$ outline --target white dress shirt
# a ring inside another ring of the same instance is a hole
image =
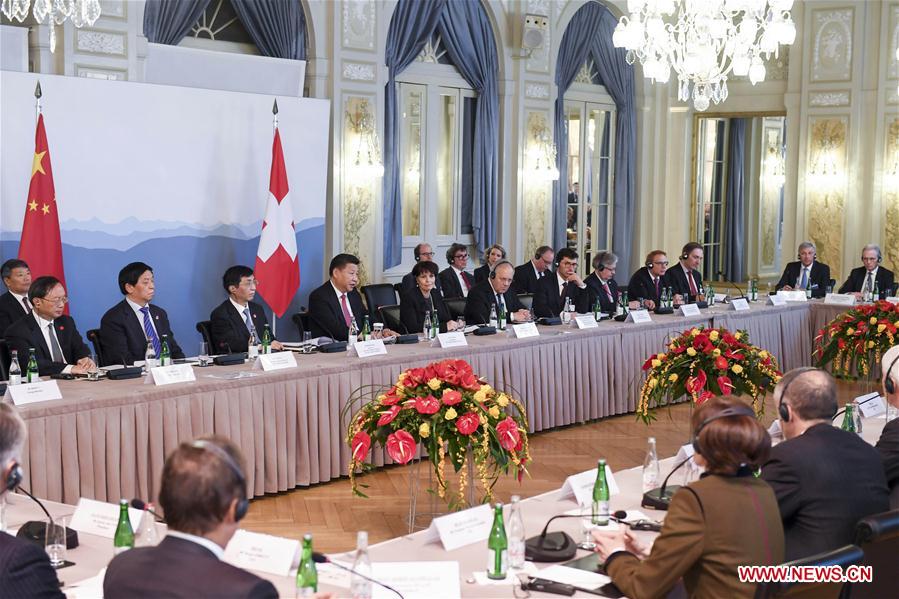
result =
[[[206,538],[178,531],[169,528],[166,533],[169,536],[171,536],[195,543],[204,547],[211,551],[217,559],[222,560],[224,557],[224,549],[216,543]]]
[[[812,286],[811,277],[811,271],[813,267],[814,263],[812,265],[806,266],[800,262],[800,271],[795,284],[794,289],[800,289],[803,277],[803,270],[807,271],[806,277],[807,285],[809,288]]]
[[[455,273],[459,282],[463,297],[467,297],[468,293],[468,285],[462,275],[463,271],[458,269],[454,266],[450,266]]]
[[[146,337],[146,333],[144,327],[144,313],[140,310],[144,307],[126,297],[126,301],[133,310],[142,330]],[[152,313],[148,313],[150,322],[161,344],[161,339],[157,330]],[[149,302],[145,305],[149,308]]]
[[[334,285],[332,281],[331,283],[332,287],[336,295],[337,295],[338,305],[341,306],[341,316],[342,314],[342,306],[341,297],[345,295],[347,296],[345,302],[346,302],[346,306],[351,318],[355,318],[348,293],[341,292]],[[357,321],[357,325],[359,324]]]
[[[32,314],[43,336],[44,340],[52,357],[52,350],[54,342],[60,350],[60,354],[62,355],[62,362],[67,364],[64,354],[55,334],[55,330],[51,333],[51,329],[53,324],[52,320],[48,321],[39,316],[37,312],[33,311]],[[73,365],[67,365],[62,372],[67,373],[71,372]],[[51,335],[54,337],[51,340]]]
[[[20,307],[24,308],[27,303],[29,310],[33,309],[30,302],[27,298],[27,294],[23,295],[10,291],[10,294],[15,297]]]

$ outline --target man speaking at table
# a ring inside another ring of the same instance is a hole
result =
[[[105,599],[131,599],[137,597],[161,597],[191,599],[205,597],[254,598],[278,597],[277,591],[270,582],[222,561],[225,548],[237,530],[248,509],[247,489],[242,456],[234,444],[222,437],[212,437],[181,444],[167,459],[163,469],[159,499],[168,527],[167,535],[158,546],[132,549],[118,555],[109,564],[103,583]]]
[[[810,289],[812,297],[820,298],[825,296],[830,282],[830,269],[828,265],[816,261],[817,256],[815,245],[809,241],[803,241],[798,248],[798,261],[788,263],[784,270],[783,274],[776,286],[776,290],[803,290]]]
[[[863,266],[852,269],[849,276],[840,288],[838,293],[855,295],[859,299],[863,299],[866,293],[873,293],[875,285],[878,289],[878,299],[882,299],[892,292],[894,281],[894,273],[881,265],[882,261],[882,252],[879,246],[875,244],[864,245],[861,258]]]

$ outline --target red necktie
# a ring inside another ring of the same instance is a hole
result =
[[[690,290],[690,294],[695,296],[698,292],[696,286],[694,278],[692,275],[693,270],[687,272],[687,276]]]
[[[346,294],[341,294],[341,306],[346,325],[348,327],[350,327],[352,318],[349,311],[347,304]]]
[[[463,271],[462,271],[461,275],[466,287],[466,289],[470,291],[471,287],[471,284],[469,280],[467,272]]]
[[[660,293],[659,284],[659,278],[654,278],[654,283],[656,292],[656,296],[658,297]]]
[[[614,303],[614,300],[611,292],[607,282],[603,280],[602,284],[605,291],[610,302]]]

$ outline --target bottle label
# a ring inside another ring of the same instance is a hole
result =
[[[258,346],[255,344],[250,344],[248,347],[248,357],[249,359],[253,359],[257,358],[259,353]]]
[[[9,377],[9,385],[17,385],[21,384],[21,375],[19,374],[10,374]]]
[[[487,572],[489,576],[495,576],[504,577],[508,569],[508,551],[505,549],[501,550],[500,559],[500,571],[496,572],[496,550],[488,549],[487,556]]]
[[[132,548],[131,546],[126,545],[124,546],[115,546],[114,549],[114,555],[118,555]]]
[[[526,547],[524,539],[519,540],[511,540],[509,543],[509,547],[508,554],[510,567],[515,568],[521,568],[525,561]]]

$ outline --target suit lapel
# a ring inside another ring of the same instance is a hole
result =
[[[61,322],[58,319],[54,321],[54,328],[60,348],[64,358],[68,364],[74,364],[75,362],[74,356],[71,355],[69,339],[71,339],[70,323],[65,321]]]
[[[52,360],[52,356],[43,334],[35,318],[32,316],[26,320],[31,331],[31,341],[36,350],[42,353],[44,358],[48,360]]]
[[[142,320],[139,320],[127,300],[123,300],[120,305],[126,328],[128,328],[131,336],[144,347],[137,353],[142,354],[146,344],[146,335],[144,331]],[[150,313],[152,318],[152,309]]]
[[[235,333],[239,335],[245,332],[248,337],[249,331],[246,326],[243,316],[231,302],[227,300],[227,307],[229,318]],[[251,314],[252,316],[252,309]]]

